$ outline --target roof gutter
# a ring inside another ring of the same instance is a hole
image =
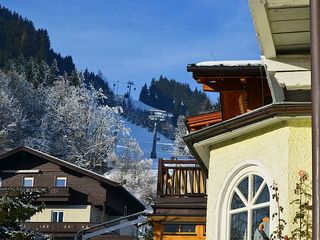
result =
[[[258,109],[239,116],[205,128],[192,133],[188,135],[183,138],[188,147],[199,163],[207,177],[208,175],[208,169],[199,153],[194,145],[210,138],[242,128],[262,121],[276,117],[289,117],[306,116],[310,116],[311,112],[311,104],[308,102],[304,103],[300,102],[299,103],[293,102],[284,102],[282,103],[278,103],[267,105]]]

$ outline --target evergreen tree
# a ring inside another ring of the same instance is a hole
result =
[[[139,100],[140,101],[146,103],[148,102],[149,98],[149,94],[147,84],[145,84],[142,88],[140,93]]]
[[[189,85],[185,83],[180,83],[173,79],[169,80],[169,79],[161,75],[158,80],[152,79],[150,86],[148,90],[146,85],[141,89],[140,96],[140,100],[145,103],[153,107],[173,113],[176,120],[180,114],[185,115],[189,114],[193,115],[197,114],[201,112],[207,111],[212,109],[212,105],[209,99],[206,94],[198,90],[197,88],[193,91],[191,90]]]

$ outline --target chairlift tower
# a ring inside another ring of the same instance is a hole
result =
[[[149,110],[149,120],[150,120],[154,123],[153,136],[153,142],[151,154],[151,158],[157,158],[156,148],[157,138],[157,126],[158,122],[166,121],[165,120],[166,112],[161,110]]]
[[[131,107],[131,94],[132,86],[134,86],[134,82],[133,81],[129,81],[127,82],[128,94],[128,103],[130,109]],[[133,89],[134,90],[136,90],[135,86]]]

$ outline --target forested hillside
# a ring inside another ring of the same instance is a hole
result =
[[[209,99],[206,94],[196,89],[193,92],[190,88],[189,84],[177,82],[178,81],[161,76],[158,80],[152,79],[151,83],[149,88],[146,83],[141,90],[139,100],[153,107],[167,111],[173,113],[176,118],[180,115],[193,115],[202,112],[210,110],[213,106],[211,104]]]
[[[32,22],[0,6],[0,125],[0,153],[24,145],[60,158],[92,171],[107,175],[112,172],[113,179],[120,182],[141,199],[148,199],[153,192],[154,185],[149,162],[143,159],[140,147],[136,140],[130,135],[130,130],[123,125],[122,107],[113,105],[107,100],[112,99],[112,92],[100,73],[96,74],[87,70],[78,73],[72,60],[71,56],[63,57],[52,50],[46,30],[36,30]],[[147,186],[142,186],[137,182],[144,182]],[[124,174],[114,174],[119,172]]]
[[[18,13],[12,12],[8,9],[0,5],[0,66],[1,68],[10,66],[13,62],[19,65],[25,66],[26,73],[30,75],[32,71],[42,71],[42,69],[35,69],[39,63],[40,66],[42,61],[46,62],[49,66],[55,67],[59,75],[75,75],[75,65],[71,56],[66,56],[64,57],[54,51],[51,47],[50,40],[46,29],[36,29],[31,21],[25,18],[21,17]],[[101,88],[106,96],[112,94],[110,89],[107,83],[101,74],[96,74],[87,70],[85,70],[84,75],[86,83],[90,83],[97,89]]]

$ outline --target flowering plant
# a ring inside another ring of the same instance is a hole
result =
[[[299,181],[296,185],[294,190],[294,194],[298,196],[289,204],[296,205],[298,210],[295,214],[293,221],[295,228],[291,232],[291,236],[290,238],[286,235],[283,234],[285,226],[288,223],[280,217],[283,212],[283,207],[279,203],[279,191],[278,187],[275,182],[271,187],[274,192],[272,198],[276,201],[277,205],[277,212],[272,215],[272,218],[277,218],[277,225],[276,230],[272,233],[270,238],[274,240],[278,239],[291,240],[303,240],[312,239],[312,194],[311,196],[312,189],[310,181],[308,179],[308,174],[303,170],[298,171]]]
[[[293,220],[294,225],[295,227],[291,233],[292,235],[291,239],[295,239],[299,240],[306,239],[311,239],[312,237],[312,204],[311,206],[312,200],[312,196],[311,194],[312,190],[310,181],[308,179],[308,174],[303,170],[298,171],[299,181],[296,185],[294,190],[294,194],[298,196],[289,204],[296,205],[298,209]]]

